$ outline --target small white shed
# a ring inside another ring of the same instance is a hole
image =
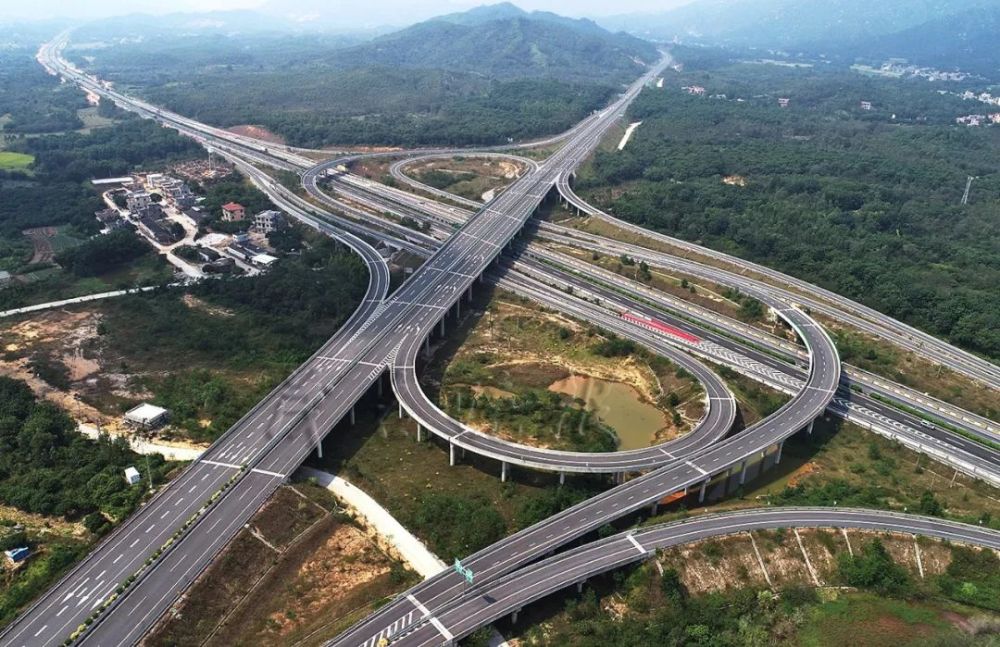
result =
[[[134,466],[126,467],[124,474],[126,480],[129,485],[136,485],[143,479],[140,473]]]
[[[142,429],[153,429],[165,423],[168,417],[168,410],[148,403],[143,403],[128,411],[125,415],[125,422],[132,427]]]

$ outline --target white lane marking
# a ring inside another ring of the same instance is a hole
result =
[[[633,534],[628,534],[626,537],[635,547],[640,553],[645,554],[647,553],[646,549],[637,541]]]
[[[411,594],[407,594],[406,596],[409,601],[425,616],[429,616],[430,614],[429,610],[418,600]]]
[[[148,596],[144,596],[140,601],[138,605],[129,610],[128,615],[130,615],[137,609],[142,608],[142,605]]]
[[[257,473],[272,476],[278,478],[285,479],[286,475],[271,471],[255,468],[250,471]]]
[[[235,469],[241,469],[242,466],[234,464],[221,462],[205,459],[200,462],[207,464],[215,466],[224,467]]]
[[[437,618],[431,616],[430,620],[431,624],[438,630],[445,639],[446,643],[451,643],[454,637],[444,626]]]
[[[685,461],[685,462],[688,466],[692,467],[702,473],[702,475],[708,476],[710,472],[708,472],[696,465],[690,461]]]
[[[34,637],[38,637],[47,627],[47,625],[44,625],[42,628],[37,631],[34,635]]]

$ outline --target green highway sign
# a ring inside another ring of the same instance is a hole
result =
[[[454,563],[454,568],[457,573],[463,576],[466,580],[469,585],[473,584],[474,575],[472,570],[467,568],[463,566],[458,558],[455,558]]]

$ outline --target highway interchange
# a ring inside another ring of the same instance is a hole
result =
[[[504,271],[496,262],[553,187],[584,210],[568,189],[568,178],[637,93],[663,68],[653,68],[615,103],[547,144],[562,141],[563,147],[457,226],[443,242],[395,228],[387,236],[357,221],[371,216],[324,194],[319,196],[343,215],[324,213],[262,176],[247,162],[297,170],[308,164],[302,184],[316,195],[327,172],[342,160],[315,165],[296,152],[274,150],[126,97],[69,67],[58,55],[64,40],[42,49],[39,57],[48,68],[143,115],[157,119],[236,159],[282,209],[350,246],[368,265],[372,276],[362,306],[329,342],[122,526],[0,636],[0,644],[60,644],[132,574],[140,574],[77,641],[83,645],[135,644],[337,422],[350,415],[355,401],[389,372],[403,407],[452,444],[509,462],[555,471],[646,472],[463,560],[495,589],[500,604],[486,608],[462,592],[461,578],[449,571],[420,584],[338,638],[333,645],[371,645],[390,628],[400,644],[437,644],[459,637],[545,593],[637,558],[636,535],[561,553],[554,557],[587,567],[565,581],[550,578],[551,560],[528,564],[592,530],[686,488],[704,488],[715,474],[738,475],[757,456],[779,461],[781,443],[835,405],[842,372],[835,346],[820,325],[792,303],[838,318],[850,316],[905,347],[914,347],[992,385],[996,368],[936,340],[929,343],[897,322],[825,293],[822,302],[751,279],[648,250],[650,261],[726,284],[738,279],[740,288],[769,305],[798,335],[806,347],[806,370],[757,352],[756,364],[793,374],[785,386],[794,398],[771,417],[725,439],[732,420],[732,395],[703,365],[666,344],[677,341],[626,323],[590,302],[551,300],[548,305],[600,320],[603,326],[639,341],[692,370],[715,400],[690,440],[629,455],[566,456],[511,447],[465,429],[428,402],[415,380],[419,349],[484,275]],[[995,546],[997,534],[936,520],[907,519],[871,511],[840,517],[831,512],[786,510],[705,525],[704,533],[751,527],[756,523],[818,525],[843,523],[852,527],[914,528],[913,532]],[[363,237],[380,238],[430,254],[421,268],[390,297],[386,263]],[[529,264],[535,276],[506,272],[500,283],[544,301],[551,292],[541,280],[580,280],[550,270],[536,260]],[[643,530],[641,545],[650,547],[700,536],[687,526]],[[600,242],[602,249],[636,251],[634,247],[577,233],[551,231],[542,234],[563,243]],[[990,437],[989,424],[973,419],[969,425]],[[153,553],[170,542],[167,550],[145,567]],[[708,340],[713,330],[699,327],[697,335]],[[632,299],[627,308],[650,307]],[[604,461],[605,465],[592,470],[587,463]],[[646,312],[664,320],[660,309]],[[589,282],[591,292],[606,289]],[[620,549],[631,544],[631,557]]]

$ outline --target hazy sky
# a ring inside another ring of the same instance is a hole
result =
[[[483,4],[491,4],[494,0],[374,0],[366,2],[355,0],[34,0],[27,2],[20,0],[0,0],[0,18],[51,18],[56,17],[93,18],[132,13],[158,13],[239,9],[260,9],[288,15],[307,16],[320,13],[326,16],[336,15],[345,26],[360,25],[401,24],[443,13],[462,10]],[[514,3],[526,10],[546,10],[573,16],[596,16],[645,11],[661,11],[685,3],[691,0],[618,0],[611,2],[604,0],[521,0]]]

